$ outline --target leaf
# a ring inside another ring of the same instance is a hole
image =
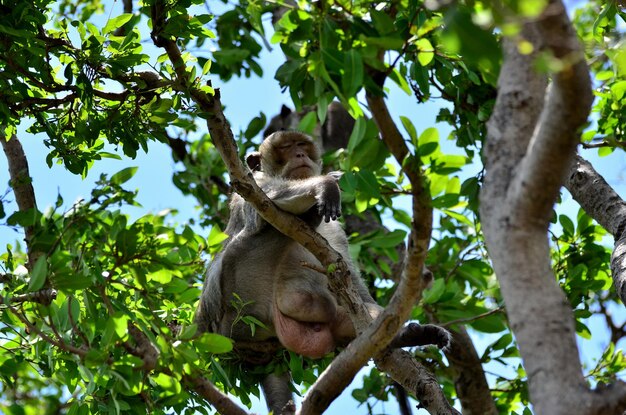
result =
[[[345,53],[344,68],[344,72],[342,78],[343,91],[347,97],[352,97],[360,90],[363,85],[364,76],[363,63],[360,53],[353,49]]]
[[[116,184],[121,185],[129,180],[134,176],[138,169],[138,167],[128,167],[116,173],[111,177],[110,182]]]
[[[261,132],[267,123],[267,120],[265,114],[261,112],[259,116],[253,118],[248,125],[244,133],[245,138],[251,139]]]
[[[210,70],[212,65],[212,61],[209,59],[208,58],[203,66],[202,73],[203,76],[209,73]]]
[[[561,225],[565,234],[566,235],[570,237],[574,235],[575,231],[575,227],[573,222],[570,218],[565,215],[559,215],[559,222]]]
[[[293,380],[297,384],[303,382],[303,361],[302,357],[290,351],[289,354],[289,364],[290,372],[292,376]]]
[[[231,351],[233,347],[232,341],[228,338],[224,336],[218,334],[212,333],[203,333],[199,338],[194,341],[194,343],[198,349],[200,351],[217,354],[222,353],[226,353]]]
[[[498,333],[503,331],[507,328],[503,320],[501,313],[493,314],[480,318],[471,323],[472,328],[487,333]]]
[[[311,135],[314,131],[317,124],[317,117],[316,112],[313,111],[306,114],[300,121],[298,125],[299,130],[308,134]]]
[[[469,218],[462,214],[446,209],[442,209],[441,211],[452,218],[456,219],[456,220],[469,226],[473,226],[472,222]]]
[[[424,290],[424,293],[422,302],[426,304],[432,304],[437,302],[441,297],[445,291],[445,280],[442,278],[440,278],[435,280],[430,288]]]
[[[417,142],[417,132],[414,125],[413,124],[409,118],[404,116],[400,116],[400,121],[401,119],[402,124],[409,135],[411,142],[415,145]]]
[[[208,237],[208,246],[210,247],[214,247],[219,246],[222,242],[228,238],[228,235],[222,231],[218,225],[214,225],[211,229],[211,230]]]
[[[417,153],[420,157],[424,157],[434,153],[438,149],[439,145],[439,134],[437,128],[431,127],[423,131],[418,140]]]
[[[367,120],[362,117],[357,119],[354,126],[349,139],[348,146],[348,150],[347,148],[348,153],[352,153],[354,150],[361,142],[364,138],[367,127]]]
[[[42,214],[34,208],[31,208],[25,211],[18,211],[14,213],[7,218],[7,224],[13,226],[17,225],[23,227],[27,227],[35,225],[38,221]]]
[[[177,379],[173,377],[163,373],[159,373],[157,376],[153,376],[152,378],[156,384],[160,386],[165,390],[177,394],[181,392],[181,387],[180,383]]]
[[[371,239],[370,246],[375,247],[386,248],[390,248],[398,246],[400,244],[402,244],[406,236],[406,232],[402,230],[395,230],[386,234],[381,233],[375,237]]]
[[[117,312],[111,317],[110,321],[113,329],[116,335],[121,339],[123,339],[127,336],[129,317],[121,312]]]
[[[403,75],[399,73],[395,68],[389,75],[389,78],[396,83],[398,87],[402,90],[408,95],[410,96],[412,92],[408,83]]]
[[[371,46],[372,46],[387,50],[401,50],[404,45],[404,40],[399,37],[373,37],[361,36],[360,40]]]
[[[421,38],[416,41],[415,44],[418,50],[418,59],[419,63],[423,66],[427,66],[434,58],[434,54],[435,50],[430,41],[426,38]]]
[[[37,260],[33,268],[30,278],[28,289],[31,292],[38,291],[43,287],[46,280],[48,268],[47,259],[46,255],[41,255]]]
[[[102,34],[107,34],[121,27],[129,21],[133,17],[133,13],[125,13],[118,16],[108,20],[107,24],[105,26],[102,30]]]
[[[380,11],[376,9],[370,10],[370,15],[372,19],[372,22],[375,28],[380,35],[386,35],[391,33],[396,30],[393,20],[388,13]]]

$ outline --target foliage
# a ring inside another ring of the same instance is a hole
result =
[[[130,14],[99,1],[0,0],[0,135],[9,137],[25,128],[48,146],[47,164],[59,163],[74,174],[85,176],[103,158],[134,158],[152,146],[169,145],[179,166],[172,179],[182,193],[195,198],[202,211],[195,223],[176,223],[175,209],[130,220],[127,207],[137,205],[135,193],[124,188],[135,168],[101,177],[88,200],[68,205],[60,195],[50,212],[10,210],[7,195],[0,199],[0,218],[5,226],[35,229],[27,247],[8,243],[1,255],[0,302],[0,411],[9,414],[68,413],[209,413],[190,380],[203,375],[248,404],[250,394],[259,395],[254,380],[262,373],[290,368],[297,384],[310,385],[331,359],[314,362],[280,351],[269,366],[251,371],[235,357],[230,340],[214,334],[197,335],[193,319],[205,259],[219,249],[227,216],[228,176],[202,120],[206,118],[176,79],[174,64],[150,40],[152,0],[145,1]],[[398,165],[391,160],[374,121],[365,117],[361,94],[387,95],[388,90],[379,83],[385,76],[415,100],[415,110],[430,102],[439,103],[438,125],[419,130],[409,118],[400,118],[403,134],[426,177],[438,219],[427,263],[435,278],[411,316],[416,319],[467,327],[489,340],[480,362],[497,365],[499,372],[490,382],[500,413],[530,413],[525,375],[481,234],[477,197],[482,178],[480,153],[496,92],[495,85],[501,62],[499,36],[515,34],[524,17],[540,13],[545,1],[507,1],[492,9],[490,2],[466,1],[434,11],[421,1],[347,1],[266,3],[254,0],[204,6],[201,0],[166,1],[169,22],[162,32],[175,38],[181,47],[190,82],[209,90],[206,80],[258,76],[264,71],[261,53],[271,40],[286,56],[274,77],[289,93],[297,109],[315,107],[313,123],[325,120],[327,104],[336,98],[358,119],[347,150],[326,156],[345,173],[341,180],[346,215],[393,218],[398,231],[351,234],[351,247],[379,303],[386,304],[394,288],[390,263],[399,261],[396,247],[404,240],[413,218],[403,198],[412,191]],[[585,4],[573,14],[597,83],[594,124],[584,133],[584,140],[601,146],[603,154],[625,145],[626,56],[619,30],[626,17],[614,0],[596,0]],[[586,319],[618,301],[610,282],[605,232],[581,211],[577,216],[556,215],[552,232],[553,258],[559,281],[576,313],[578,335],[589,337]],[[392,385],[386,375],[374,369],[351,394],[360,403],[389,400]],[[589,374],[589,382],[606,382],[618,376],[626,366],[622,353],[611,343]],[[433,349],[414,351],[437,375],[448,397],[456,399],[454,368]],[[238,140],[241,155],[254,146],[265,123],[264,113],[249,124]],[[56,297],[37,301],[21,301],[43,289],[56,289]],[[35,264],[27,263],[27,250],[42,254]],[[258,324],[252,316],[241,316],[253,329]],[[265,22],[271,14],[276,19],[275,31]],[[453,130],[444,140],[440,133],[447,125]],[[146,359],[146,346],[159,353]]]

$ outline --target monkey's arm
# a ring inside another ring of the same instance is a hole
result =
[[[336,220],[341,214],[341,203],[340,190],[335,177],[327,175],[325,176],[317,176],[306,179],[298,180],[291,180],[279,178],[273,178],[264,185],[261,186],[271,200],[280,208],[293,214],[299,215],[303,214],[313,207],[317,205],[319,215],[328,223],[331,219]]]

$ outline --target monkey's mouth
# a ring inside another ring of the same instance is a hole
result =
[[[303,164],[303,165],[298,166],[291,169],[289,173],[289,176],[293,178],[302,178],[309,177],[313,171],[311,167],[307,164]]]
[[[335,344],[329,323],[319,322],[305,322],[294,319],[284,314],[274,306],[274,322],[277,335],[282,345],[289,350],[304,356],[312,358],[319,358],[324,356],[335,348]]]

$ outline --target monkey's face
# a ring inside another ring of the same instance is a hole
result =
[[[281,131],[275,133],[268,137],[262,145],[260,149],[262,160],[262,170],[271,175],[292,179],[301,179],[319,175],[321,171],[319,156],[319,151],[313,141],[307,136],[302,133]]]

